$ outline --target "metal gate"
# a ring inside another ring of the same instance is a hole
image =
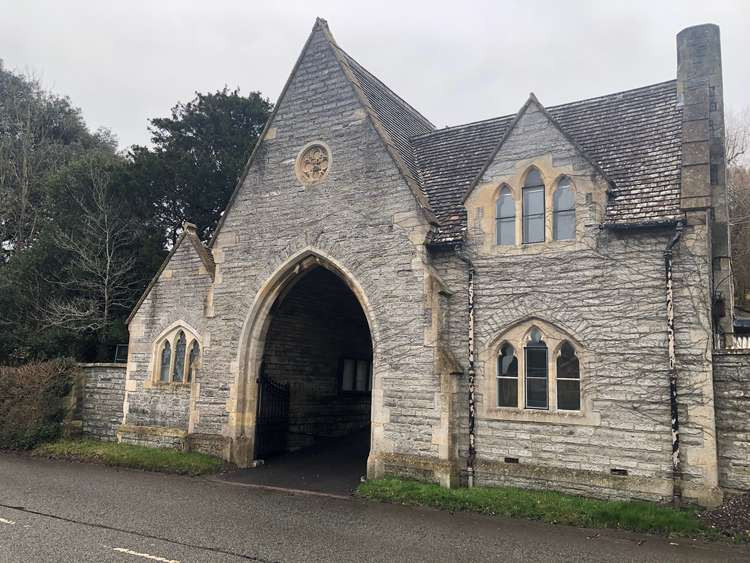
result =
[[[287,436],[289,421],[289,384],[281,384],[274,381],[264,374],[258,378],[258,404],[256,424],[255,458],[264,459],[275,454],[285,452],[287,448]]]

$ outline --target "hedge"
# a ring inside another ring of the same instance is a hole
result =
[[[0,449],[30,449],[42,442],[56,439],[61,436],[68,402],[66,398],[72,390],[77,373],[77,367],[73,361],[64,359],[31,363],[16,367],[0,367]]]

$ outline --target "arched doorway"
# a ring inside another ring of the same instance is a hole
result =
[[[293,457],[320,446],[340,447],[329,455],[322,452],[309,462],[298,463],[296,467],[309,473],[309,467],[317,464],[327,472],[341,474],[344,478],[328,484],[344,483],[356,469],[356,479],[365,474],[368,454],[372,453],[370,424],[378,407],[372,404],[372,388],[378,387],[377,369],[373,370],[373,357],[377,355],[377,325],[372,308],[359,282],[349,270],[335,259],[309,247],[292,256],[271,275],[256,294],[243,327],[238,361],[239,367],[235,407],[230,413],[230,431],[232,435],[230,458],[240,467],[258,467],[258,459],[264,459],[264,468],[276,467]],[[264,457],[259,428],[263,423],[263,383],[265,379],[289,390],[287,421],[282,421],[282,430],[276,429],[279,451],[297,450],[294,454]]]
[[[317,264],[296,275],[277,297],[270,311],[259,376],[258,407],[256,422],[255,458],[267,459],[281,453],[317,446],[340,450],[344,441],[353,454],[362,451],[363,467],[368,453],[372,381],[372,341],[366,316],[356,296],[337,274]]]

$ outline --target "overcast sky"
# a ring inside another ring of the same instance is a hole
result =
[[[317,16],[326,18],[339,45],[440,127],[513,113],[522,105],[531,90],[548,106],[674,79],[676,66],[675,35],[686,26],[709,22],[721,25],[725,98],[728,107],[737,111],[750,105],[750,0],[548,1],[438,1],[270,1],[62,0],[0,0],[0,57],[7,68],[36,75],[46,88],[67,96],[81,109],[90,127],[108,126],[117,134],[121,146],[148,143],[147,118],[167,115],[175,102],[191,100],[194,92],[239,86],[243,92],[258,90],[275,102]]]

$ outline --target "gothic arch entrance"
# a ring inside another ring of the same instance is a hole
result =
[[[289,262],[274,275],[259,293],[244,331],[245,350],[243,388],[239,388],[237,417],[240,443],[244,440],[245,447],[235,453],[235,462],[248,466],[252,460],[262,459],[268,464],[281,454],[292,451],[332,451],[331,455],[355,457],[364,475],[371,441],[371,432],[374,342],[370,309],[360,287],[347,272],[332,260],[310,250]],[[337,460],[331,458],[333,471]]]

